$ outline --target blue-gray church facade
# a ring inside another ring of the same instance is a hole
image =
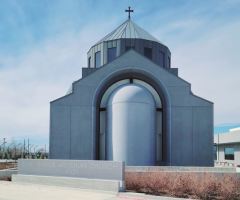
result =
[[[125,161],[127,165],[160,165],[183,166],[213,166],[213,103],[195,95],[191,91],[191,84],[179,77],[177,68],[171,68],[171,54],[168,48],[157,40],[149,35],[129,19],[115,30],[97,43],[88,51],[88,67],[82,69],[82,78],[73,82],[71,91],[66,95],[51,102],[50,109],[50,149],[49,156],[53,159],[98,160],[108,160]]]

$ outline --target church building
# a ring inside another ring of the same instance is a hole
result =
[[[129,18],[122,24],[91,47],[87,53],[88,67],[82,69],[82,78],[73,82],[70,91],[65,95],[51,102],[50,107],[50,159],[100,160],[125,161],[126,165],[143,166],[165,165],[170,166],[213,166],[213,103],[195,95],[191,90],[191,84],[178,76],[178,69],[171,66],[171,53],[168,47],[136,24],[130,18],[130,7],[129,11]],[[191,55],[185,55],[190,59]]]

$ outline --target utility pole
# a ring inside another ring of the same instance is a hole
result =
[[[30,146],[29,141],[29,137],[28,140],[28,155],[27,153],[29,159],[30,152],[29,151],[29,146],[30,148],[29,144]]]
[[[47,158],[46,147],[46,143],[44,147],[45,151],[45,155],[44,158],[46,159]]]
[[[24,140],[23,147],[22,158],[25,158],[25,138]]]
[[[3,138],[3,152],[2,159],[4,159],[5,155],[5,145],[7,142],[6,143],[6,138]]]
[[[217,134],[218,138],[217,151],[217,157],[218,163],[220,161],[219,156],[219,133]]]
[[[15,163],[17,159],[17,147],[15,143],[14,149],[14,153]]]

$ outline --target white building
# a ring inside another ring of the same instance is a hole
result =
[[[214,140],[215,160],[217,164],[232,165],[237,166],[235,165],[240,165],[240,127],[236,128],[234,128],[229,130],[229,132],[220,134],[215,134],[214,136]]]

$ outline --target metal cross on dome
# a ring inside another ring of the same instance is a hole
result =
[[[130,13],[135,11],[132,9],[132,11],[130,5],[127,10],[124,11],[127,12],[128,12],[128,19],[130,19],[131,18]]]

